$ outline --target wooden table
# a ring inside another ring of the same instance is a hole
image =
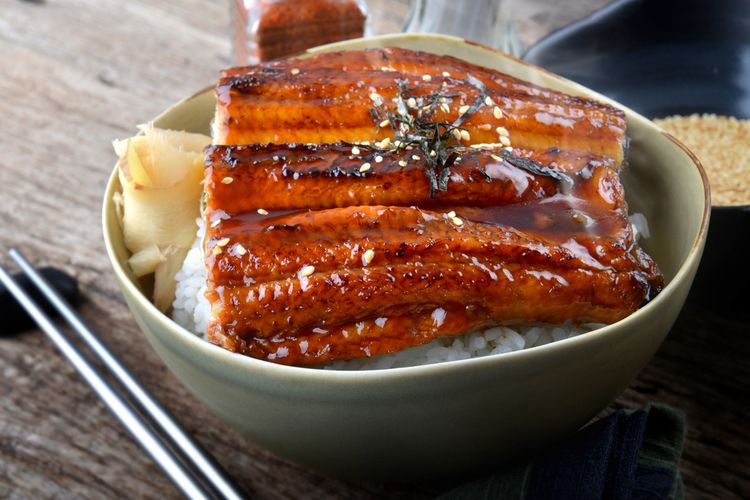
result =
[[[181,386],[144,342],[119,293],[105,255],[100,228],[100,204],[104,186],[115,159],[109,142],[135,133],[134,124],[145,122],[175,101],[213,82],[219,69],[229,65],[228,2],[189,0],[115,2],[98,0],[38,1],[3,0],[0,4],[0,186],[0,249],[3,255],[10,246],[20,247],[35,263],[61,266],[77,276],[86,299],[79,312],[167,408],[210,450],[251,496],[262,498],[314,497],[325,498],[429,497],[448,485],[422,484],[394,486],[344,481],[323,476],[274,457],[239,436],[207,411]],[[0,340],[0,498],[95,498],[119,496],[138,498],[176,498],[180,495],[39,331]],[[611,408],[634,407],[648,401],[664,401],[687,411],[689,427],[682,468],[688,497],[750,496],[750,446],[746,437],[750,387],[750,344],[746,319],[716,314],[694,303],[685,311],[657,356]]]

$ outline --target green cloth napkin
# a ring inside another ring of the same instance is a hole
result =
[[[620,410],[585,427],[569,439],[528,463],[509,466],[487,477],[469,482],[440,496],[439,500],[507,499],[512,500],[551,499],[591,499],[636,500],[683,499],[683,490],[679,467],[685,435],[685,419],[683,413],[666,405],[651,404],[634,411]]]

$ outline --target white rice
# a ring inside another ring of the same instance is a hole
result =
[[[196,240],[186,256],[182,267],[175,275],[176,285],[175,298],[172,305],[173,306],[172,317],[174,321],[189,331],[193,332],[200,336],[205,338],[210,314],[210,304],[205,296],[207,279],[207,272],[205,267],[202,246],[202,241],[205,234],[205,222],[201,219],[197,219],[198,228]]]
[[[442,337],[424,345],[411,348],[392,354],[346,361],[338,361],[324,365],[324,369],[347,370],[362,370],[383,369],[431,364],[447,361],[459,360],[511,352],[542,345],[576,336],[604,326],[600,324],[588,324],[580,325],[565,324],[556,326],[532,326],[498,327],[475,331],[458,337]]]
[[[383,369],[422,365],[500,354],[535,347],[587,333],[605,325],[593,323],[578,325],[567,323],[560,325],[497,327],[476,331],[457,337],[439,338],[427,344],[407,349],[394,354],[330,363],[321,368],[339,370],[356,370]],[[205,232],[205,226],[202,220],[198,220],[197,238],[188,254],[181,269],[175,276],[177,284],[172,316],[176,323],[204,338],[210,313],[210,306],[205,296],[207,275],[202,250],[202,242]],[[630,217],[638,236],[648,237],[649,233],[647,221],[641,213]]]

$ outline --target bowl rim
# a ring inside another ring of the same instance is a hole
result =
[[[706,238],[711,211],[710,188],[706,173],[699,159],[683,144],[673,136],[652,124],[656,132],[660,133],[686,153],[699,173],[704,190],[703,212],[699,229],[688,253],[672,279],[652,301],[619,321],[587,333],[536,347],[495,355],[423,365],[382,369],[350,370],[338,370],[282,365],[232,352],[213,344],[180,326],[157,308],[132,282],[116,257],[111,235],[113,231],[121,229],[117,221],[112,197],[120,185],[116,163],[108,179],[102,205],[102,219],[103,237],[108,257],[116,277],[125,293],[151,316],[154,321],[175,340],[194,349],[196,354],[217,365],[248,373],[262,373],[266,376],[298,383],[372,384],[419,376],[453,375],[456,371],[471,367],[477,369],[498,363],[524,362],[530,357],[536,357],[578,345],[592,345],[645,315],[665,302],[674,293],[678,283],[682,282],[699,256]],[[429,39],[474,45],[543,73],[568,85],[572,83],[602,101],[612,104],[638,118],[651,123],[647,118],[608,98],[541,68],[498,50],[451,36],[436,34],[393,34],[358,39],[326,45],[308,50],[307,55],[322,48],[329,49],[345,44],[365,40],[383,42],[413,38]],[[174,108],[213,90],[212,86],[172,105],[155,119],[159,118]]]

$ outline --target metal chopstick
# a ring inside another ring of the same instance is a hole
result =
[[[0,280],[34,319],[43,331],[66,357],[136,439],[187,497],[194,499],[209,499],[203,488],[195,479],[182,463],[177,460],[152,430],[123,398],[83,356],[80,352],[63,334],[41,309],[13,279],[4,268],[0,265]]]
[[[31,280],[99,358],[112,372],[118,381],[123,384],[132,396],[165,434],[171,439],[174,444],[217,491],[224,499],[241,500],[244,496],[237,488],[218,464],[169,414],[140,384],[88,327],[81,320],[65,300],[31,265],[18,250],[11,249],[9,253],[23,271]]]
[[[190,437],[159,403],[151,396],[98,338],[94,332],[86,326],[66,302],[16,249],[12,249],[10,255],[24,272],[67,321],[134,399],[142,411],[148,414],[162,433],[160,437],[168,442],[179,454],[182,461],[187,461],[222,498],[237,500],[245,498],[222,469],[204,449]],[[12,280],[4,270],[2,280],[13,294],[74,365],[79,368],[77,361],[94,370],[81,355],[77,348],[67,340],[49,319],[27,296],[22,300],[18,293],[26,295],[15,283],[8,285]],[[54,329],[56,335],[78,358],[74,361],[46,327]],[[33,314],[29,307],[34,307],[38,314]],[[189,474],[180,463],[182,473]],[[119,417],[118,410],[109,405]],[[162,449],[165,445],[159,440],[159,444]],[[177,479],[165,469],[172,479]],[[159,458],[153,457],[164,467]],[[176,459],[170,455],[170,463]],[[195,479],[191,477],[190,483],[194,484]],[[147,450],[153,455],[152,451],[144,444]],[[193,498],[205,498],[204,495]],[[83,376],[91,383],[89,377]],[[177,484],[181,489],[183,484]]]

